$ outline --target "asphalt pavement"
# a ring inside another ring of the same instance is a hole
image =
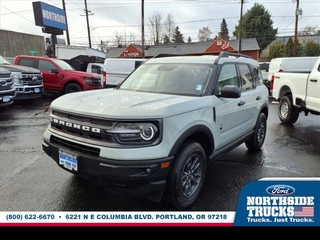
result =
[[[42,135],[49,122],[49,113],[48,109],[52,100],[60,95],[46,94],[42,98],[31,100],[24,100],[16,101],[13,105],[0,109],[0,211],[165,211],[172,210],[162,203],[154,203],[142,198],[127,196],[113,191],[103,186],[97,185],[78,178],[58,167],[58,165],[42,151]],[[215,161],[209,166],[208,173],[203,191],[198,200],[189,210],[194,211],[235,211],[239,194],[241,190],[248,182],[267,177],[320,177],[320,116],[309,115],[305,116],[301,113],[297,122],[291,126],[282,125],[277,116],[277,102],[270,101],[270,110],[266,140],[262,150],[256,153],[249,152],[243,144],[226,155]]]

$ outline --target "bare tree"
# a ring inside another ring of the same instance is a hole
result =
[[[129,44],[136,44],[136,37],[134,33],[130,31],[129,34]]]
[[[117,32],[114,32],[113,42],[116,46],[120,46],[124,45],[124,39],[123,35],[119,32],[115,31]]]
[[[173,15],[171,14],[172,13],[168,14],[166,19],[164,23],[165,33],[165,34],[168,38],[169,39],[169,43],[170,43],[170,39],[172,39],[174,31],[175,31],[175,23]]]
[[[105,41],[101,40],[100,44],[97,46],[101,49],[99,50],[106,52],[110,49],[109,42],[108,40]]]
[[[203,27],[203,28],[199,30],[198,34],[198,38],[200,42],[206,42],[211,39],[210,38],[210,37],[212,33],[213,32],[209,29],[208,25],[207,27]]]
[[[153,35],[153,40],[155,45],[160,45],[163,32],[163,29],[162,16],[159,12],[155,12],[150,18],[149,16],[150,26],[150,30],[152,37]]]
[[[308,25],[304,27],[302,31],[299,31],[299,35],[313,35],[318,33],[317,29],[317,25],[312,27],[313,26]]]

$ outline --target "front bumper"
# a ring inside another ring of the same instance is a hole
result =
[[[44,86],[42,85],[34,85],[30,86],[26,85],[28,86],[17,86],[16,89],[17,94],[15,98],[16,99],[30,99],[37,98],[41,97],[44,90]]]
[[[15,89],[10,89],[12,90],[0,91],[0,106],[4,106],[11,105],[14,101],[15,96],[16,98],[16,93]]]
[[[126,193],[135,196],[142,196],[154,201],[158,202],[162,199],[162,194],[165,188],[167,176],[169,172],[170,167],[163,168],[160,165],[165,162],[169,162],[169,167],[171,164],[174,156],[153,160],[115,160],[98,157],[94,157],[66,149],[61,149],[57,146],[47,141],[43,141],[42,148],[61,168],[78,176],[102,185],[106,185],[114,190]],[[59,150],[77,156],[77,171],[66,169],[63,165],[59,164]]]

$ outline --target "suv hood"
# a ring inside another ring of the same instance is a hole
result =
[[[10,71],[11,72],[18,72],[30,74],[30,73],[41,74],[41,73],[38,69],[24,66],[18,65],[4,65],[6,64],[2,65],[0,63],[0,67],[4,68]]]
[[[99,117],[124,119],[141,118],[164,118],[206,107],[209,103],[209,97],[207,102],[203,100],[207,97],[192,97],[184,96],[149,93],[110,89],[101,89],[81,92],[71,93],[61,96],[54,100],[51,104],[52,109],[63,111],[70,113],[74,113]]]

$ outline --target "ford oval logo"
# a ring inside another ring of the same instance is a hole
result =
[[[34,81],[38,81],[38,77],[33,77],[32,80]]]
[[[288,185],[271,185],[273,186],[269,186],[266,190],[266,192],[272,195],[289,195],[295,192],[295,188],[292,187]]]
[[[5,80],[0,80],[0,84],[2,85],[4,85],[8,82]]]

